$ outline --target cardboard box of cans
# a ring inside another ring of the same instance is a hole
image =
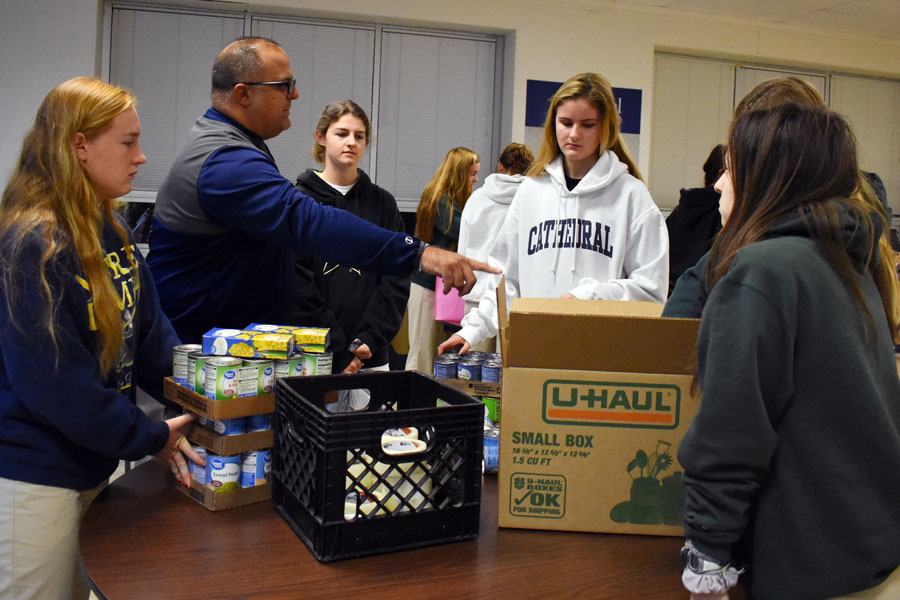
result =
[[[273,435],[270,418],[268,429],[250,431],[234,435],[216,432],[206,428],[199,422],[192,423],[186,430],[187,439],[207,458],[208,464],[215,460],[232,463],[225,469],[230,469],[231,478],[236,480],[235,484],[224,489],[207,483],[209,470],[192,464],[192,481],[189,489],[178,484],[169,473],[169,478],[174,487],[209,510],[221,510],[267,500],[271,497],[270,486],[266,478],[267,472],[260,462],[260,470],[254,474],[251,485],[244,486],[243,462],[245,453],[259,454],[258,460],[270,464]],[[228,422],[253,418],[269,418],[274,410],[274,393],[224,400],[213,400],[177,384],[170,378],[164,380],[164,389],[166,397],[201,417],[229,427]]]
[[[271,487],[269,483],[247,488],[241,488],[233,491],[223,492],[217,492],[210,487],[193,480],[190,488],[186,488],[176,482],[171,472],[167,471],[167,479],[177,490],[212,511],[222,510],[259,502],[268,501],[271,497]]]
[[[473,381],[458,379],[440,379],[441,383],[475,397],[489,396],[490,397],[501,398],[502,384],[493,382]]]
[[[274,394],[270,393],[224,400],[215,400],[195,392],[175,383],[171,376],[164,379],[164,393],[166,398],[201,416],[217,420],[274,412],[275,408]]]
[[[195,421],[185,429],[187,439],[194,445],[199,445],[218,455],[229,455],[238,454],[246,451],[267,448],[271,448],[273,443],[273,432],[271,428],[266,430],[250,431],[242,434],[232,435],[221,434],[210,430]]]
[[[501,284],[498,295],[504,368],[502,379],[504,413],[500,436],[498,487],[498,520],[501,527],[681,536],[684,494],[677,454],[679,444],[699,406],[699,395],[693,391],[691,369],[699,320],[658,318],[663,305],[653,303],[546,299],[513,299],[508,317]]]

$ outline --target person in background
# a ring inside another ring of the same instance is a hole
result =
[[[714,184],[724,170],[723,161],[724,146],[720,144],[714,147],[703,165],[704,179],[704,187],[681,189],[679,203],[665,220],[669,237],[670,266],[669,273],[669,294],[674,287],[677,280],[684,271],[695,264],[711,248],[714,237],[721,228],[721,220],[718,210],[719,194],[714,188]]]
[[[289,322],[330,328],[330,350],[334,352],[334,372],[355,373],[364,368],[368,370],[388,370],[388,344],[400,327],[409,295],[410,275],[388,276],[365,272],[351,266],[303,257],[296,263],[300,280],[293,290],[299,314]],[[373,183],[358,166],[371,139],[370,122],[364,110],[352,100],[343,100],[326,106],[314,132],[313,158],[325,168],[321,171],[308,169],[298,177],[296,188],[323,204],[340,208],[391,231],[403,231],[404,224],[395,200],[391,194]]]
[[[513,200],[495,244],[491,247],[489,263],[504,270],[507,297],[553,297],[587,299],[665,301],[668,279],[668,242],[664,219],[652,199],[619,132],[619,119],[611,86],[604,76],[594,73],[582,73],[567,80],[552,97],[545,122],[540,154]],[[478,308],[464,317],[461,330],[438,348],[439,353],[458,346],[463,355],[473,346],[498,332],[497,305],[493,290],[500,277],[491,277],[490,292],[481,296]]]
[[[458,287],[466,294],[475,283],[474,271],[488,266],[427,244],[404,233],[388,231],[347,212],[317,203],[281,175],[265,142],[290,127],[290,108],[298,94],[289,59],[279,44],[266,38],[251,37],[235,40],[220,53],[213,66],[211,108],[194,124],[159,190],[154,211],[148,260],[158,287],[161,305],[185,343],[198,342],[211,327],[241,328],[252,322],[282,324],[289,314],[292,295],[284,292],[293,284],[295,254],[304,254],[377,273],[404,276],[418,269],[443,276],[447,289]]]
[[[462,211],[477,179],[480,168],[480,159],[476,153],[464,147],[457,147],[450,150],[424,190],[417,209],[415,235],[433,246],[454,250],[458,243]],[[442,323],[435,320],[435,277],[427,273],[418,272],[413,275],[408,306],[409,348],[406,365],[406,370],[416,370],[430,374],[433,370],[436,345],[445,338]]]
[[[472,193],[462,211],[458,249],[461,254],[484,261],[488,260],[489,251],[502,225],[510,204],[534,159],[532,152],[524,144],[510,143],[501,152],[497,166],[497,172],[487,176],[483,186]],[[486,293],[492,293],[494,289],[487,289],[490,278],[481,278],[471,292],[465,296],[465,314],[478,307],[478,299]],[[473,350],[496,351],[496,338],[489,338]]]
[[[131,181],[146,159],[139,146],[140,126],[132,93],[92,78],[75,78],[58,85],[44,98],[0,202],[0,392],[0,597],[20,600],[87,598],[87,589],[78,562],[78,527],[82,513],[123,460],[137,460],[151,454],[168,463],[179,482],[189,486],[188,460],[204,464],[179,430],[194,418],[189,414],[154,423],[135,404],[136,383],[149,382],[158,386],[172,368],[172,347],[180,342],[158,303],[154,283],[123,219],[114,212],[115,200],[131,191]]]
[[[861,181],[854,138],[846,120],[825,108],[789,103],[766,110],[741,111],[734,119],[728,137],[727,170],[717,182],[725,224],[708,257],[708,296],[701,316],[695,364],[703,401],[678,450],[686,487],[684,567],[683,582],[694,598],[724,599],[743,569],[742,582],[753,598],[900,598],[900,388],[894,351],[898,325],[892,260],[878,249],[888,223],[859,190]]]
[[[767,80],[756,85],[740,102],[735,110],[735,119],[744,113],[753,110],[771,109],[785,103],[793,102],[808,106],[826,108],[825,103],[818,91],[809,83],[794,76]],[[677,281],[675,287],[671,292],[662,313],[662,317],[681,318],[700,318],[707,294],[705,283],[708,257],[708,252],[692,267],[686,270]],[[883,192],[884,188],[877,175],[860,171],[860,180],[859,193],[872,206],[872,210],[880,213],[889,221],[887,199]],[[879,242],[879,251],[885,255],[889,255],[891,245],[886,231]],[[900,294],[900,284],[893,278],[896,293]],[[721,219],[724,226],[726,217],[720,207]]]

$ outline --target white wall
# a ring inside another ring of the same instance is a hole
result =
[[[0,135],[0,184],[5,185],[12,167],[20,154],[23,138],[32,124],[39,104],[50,89],[65,80],[80,75],[95,75],[98,62],[98,21],[100,13],[97,0],[3,0],[0,9],[0,110],[3,117],[3,126]]]
[[[900,43],[856,36],[845,36],[724,19],[670,15],[660,9],[633,10],[592,7],[589,0],[547,2],[539,0],[396,0],[374,3],[369,0],[332,0],[328,13],[320,10],[321,0],[264,0],[273,11],[397,23],[466,28],[514,35],[512,109],[509,130],[514,141],[524,136],[525,88],[527,79],[563,80],[580,71],[596,71],[605,74],[615,86],[644,89],[639,167],[649,173],[654,56],[656,49],[694,54],[739,58],[750,62],[777,63],[900,78]],[[43,94],[53,85],[76,74],[93,74],[100,47],[96,34],[99,0],[4,0],[0,15],[0,53],[4,65],[0,74],[0,99],[8,118],[0,136],[0,173],[5,177],[15,157],[23,135]],[[226,0],[199,6],[242,4]]]

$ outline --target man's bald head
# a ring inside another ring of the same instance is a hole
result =
[[[228,99],[235,83],[255,80],[264,66],[258,50],[263,46],[281,48],[280,44],[271,39],[255,36],[249,36],[237,39],[221,51],[214,62],[212,73],[212,105],[217,108],[221,107]]]

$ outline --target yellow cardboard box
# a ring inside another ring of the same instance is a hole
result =
[[[662,305],[656,303],[541,299],[513,299],[508,319],[503,284],[497,291],[504,368],[502,377],[503,421],[500,428],[498,520],[501,527],[681,536],[684,492],[677,455],[678,446],[699,406],[699,394],[691,390],[698,319],[659,319]]]

